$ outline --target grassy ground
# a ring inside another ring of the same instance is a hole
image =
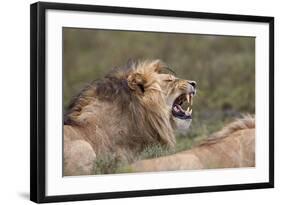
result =
[[[195,35],[191,34],[175,34],[140,32],[132,32],[97,30],[64,28],[63,33],[64,104],[66,108],[72,96],[76,94],[84,85],[96,79],[102,78],[112,67],[124,65],[128,59],[161,59],[170,65],[177,75],[185,79],[196,80],[198,84],[198,90],[196,98],[194,98],[193,113],[193,121],[189,133],[185,136],[177,136],[177,144],[175,152],[159,146],[148,147],[140,154],[139,158],[143,159],[161,156],[188,149],[192,147],[198,141],[213,132],[218,130],[241,113],[255,113],[255,38],[251,37],[231,36]],[[94,174],[114,173],[123,171],[119,169],[124,165],[112,156],[103,156],[96,161],[96,170]]]

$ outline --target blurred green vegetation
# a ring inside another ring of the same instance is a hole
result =
[[[195,141],[211,133],[220,129],[223,125],[244,113],[255,113],[255,37],[226,36],[183,34],[140,32],[117,31],[105,30],[85,29],[63,28],[63,58],[64,80],[64,107],[66,108],[71,98],[85,85],[93,80],[102,78],[111,68],[118,66],[123,66],[130,59],[137,59],[141,60],[150,59],[160,59],[167,63],[176,73],[178,77],[197,81],[198,85],[198,90],[197,95],[194,99],[193,112],[193,121],[189,132],[187,136],[177,136],[177,143],[176,152],[191,148]],[[117,165],[111,162],[114,159],[105,158],[97,161],[99,169],[96,173],[112,173],[119,169]],[[141,158],[147,158],[161,156],[171,153],[164,148],[152,147],[147,149],[141,154]]]

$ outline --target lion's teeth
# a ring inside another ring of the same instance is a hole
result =
[[[189,96],[188,94],[186,97],[187,99],[188,104],[189,103],[189,99],[190,101]]]
[[[187,114],[185,115],[191,115],[192,113],[192,109],[188,107],[185,113]]]
[[[190,101],[191,106],[193,103],[193,97],[190,97],[191,100]]]

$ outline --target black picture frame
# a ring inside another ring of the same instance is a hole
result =
[[[30,168],[30,200],[39,203],[84,200],[90,200],[116,198],[148,196],[192,193],[251,189],[270,188],[274,188],[274,18],[272,17],[210,13],[152,9],[136,8],[117,7],[90,5],[75,4],[55,3],[40,2],[30,5],[30,99]],[[238,184],[184,188],[177,188],[150,190],[126,191],[118,192],[94,193],[67,195],[46,196],[46,167],[45,163],[46,129],[45,125],[46,109],[46,86],[45,75],[46,71],[45,60],[46,14],[47,9],[60,10],[111,13],[115,13],[135,15],[165,16],[185,18],[206,19],[255,22],[261,22],[269,24],[269,89],[269,145],[269,181],[260,183]]]

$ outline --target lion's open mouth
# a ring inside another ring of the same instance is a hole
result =
[[[192,111],[191,107],[193,103],[193,100],[194,92],[187,94],[182,94],[178,97],[175,100],[172,107],[172,113],[174,117],[181,119],[192,119],[192,115],[191,117]]]

